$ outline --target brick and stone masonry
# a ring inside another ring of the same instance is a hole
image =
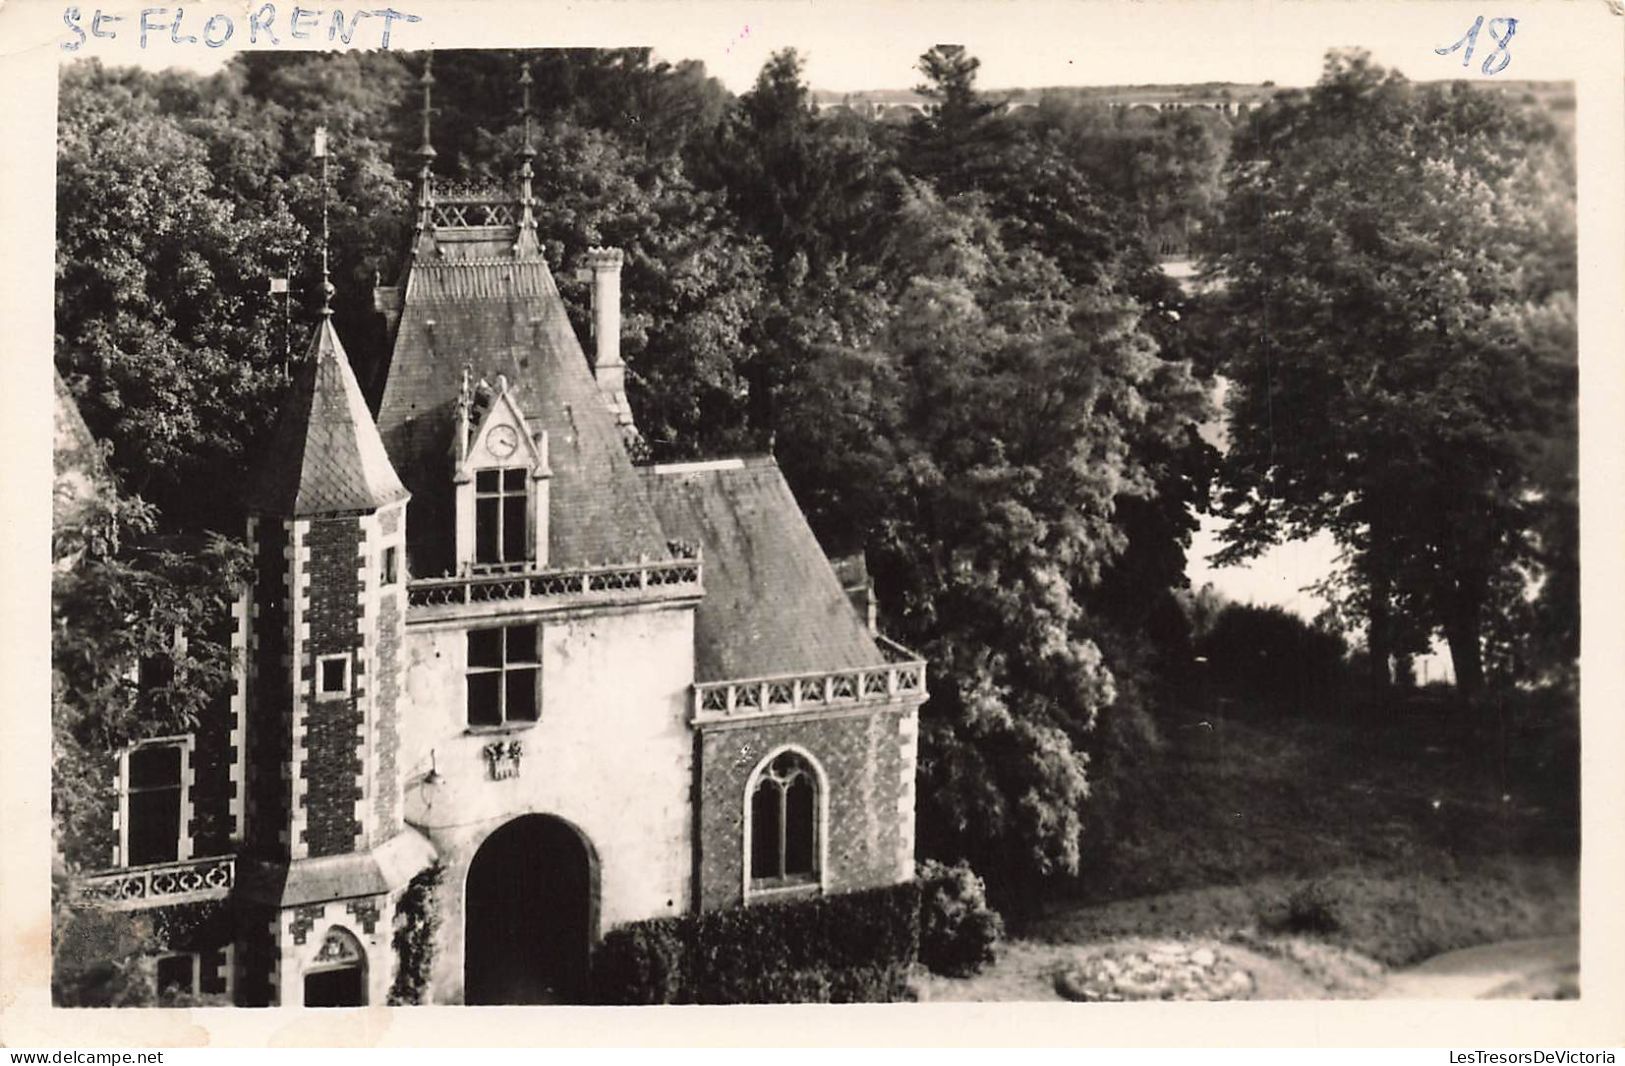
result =
[[[287,855],[284,836],[288,813],[288,788],[283,776],[289,754],[292,700],[288,605],[291,543],[288,523],[272,519],[254,519],[250,527],[255,557],[255,593],[249,646],[251,697],[247,711],[247,850],[266,857]]]
[[[389,548],[395,549],[397,564],[394,585],[378,587],[374,661],[377,669],[369,684],[373,692],[372,727],[373,834],[375,843],[387,840],[402,829],[401,799],[398,786],[399,774],[401,684],[405,661],[403,653],[407,572],[404,564],[403,505],[383,509],[377,515],[378,545],[371,571],[380,582],[382,553]]]
[[[308,589],[304,623],[308,631],[300,660],[304,693],[302,730],[303,742],[299,768],[304,826],[294,851],[313,858],[355,851],[362,828],[356,814],[356,802],[364,793],[357,781],[363,770],[363,700],[370,683],[359,622],[363,615],[364,534],[360,518],[348,516],[312,520],[306,537]],[[349,657],[350,690],[340,698],[318,696],[317,663],[322,657],[341,653]]]
[[[832,893],[893,884],[913,876],[911,821],[896,816],[904,801],[911,800],[917,714],[911,705],[813,718],[803,714],[787,719],[716,723],[702,728],[698,738],[698,887],[703,910],[739,903],[743,897],[744,815],[748,779],[770,753],[788,744],[812,756],[822,768],[829,792],[820,801],[828,804],[825,888]]]

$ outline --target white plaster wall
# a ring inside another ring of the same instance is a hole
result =
[[[529,813],[552,814],[574,824],[586,837],[599,862],[599,933],[625,921],[683,913],[689,908],[692,883],[692,736],[687,720],[693,673],[693,608],[622,609],[541,624],[542,687],[540,722],[529,728],[468,732],[465,699],[466,631],[461,629],[407,630],[401,765],[406,819],[429,834],[447,868],[438,897],[443,919],[433,981],[439,1003],[461,999],[463,891],[470,861],[487,835],[514,817]],[[491,781],[482,749],[496,739],[521,741],[524,751],[518,777]],[[424,784],[432,753],[439,784]]]

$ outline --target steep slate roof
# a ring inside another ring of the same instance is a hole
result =
[[[549,567],[668,557],[666,537],[648,502],[620,434],[591,374],[545,259],[520,253],[517,257],[439,258],[421,254],[409,267],[393,352],[377,421],[388,451],[413,495],[407,526],[412,571],[422,577],[448,572],[454,565],[454,503],[451,456],[456,402],[465,362],[476,380],[505,375],[531,427],[548,432],[551,473]]]
[[[306,360],[282,409],[268,446],[251,474],[245,503],[250,512],[293,517],[347,511],[368,511],[406,498],[407,492],[390,462],[330,318],[324,317],[313,336]]]
[[[641,470],[660,520],[670,534],[703,547],[705,594],[697,609],[695,679],[704,682],[875,666],[886,661],[857,615],[775,462],[768,457],[740,461],[647,468]]]

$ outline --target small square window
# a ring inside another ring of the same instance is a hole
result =
[[[193,995],[198,991],[197,984],[198,957],[194,952],[160,957],[156,964],[156,987],[161,1000],[177,995]]]
[[[349,694],[350,684],[350,655],[344,654],[319,657],[317,666],[318,680],[318,696],[322,698],[342,697]]]
[[[381,585],[390,586],[396,584],[398,580],[398,547],[390,546],[383,549],[381,560]]]

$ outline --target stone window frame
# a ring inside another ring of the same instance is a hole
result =
[[[463,662],[464,710],[465,730],[470,733],[490,733],[532,728],[541,721],[542,705],[542,678],[543,628],[538,622],[521,622],[502,625],[478,625],[465,630],[465,657]],[[494,722],[475,723],[470,714],[473,695],[469,679],[476,674],[497,674],[501,679],[497,685],[498,719]],[[507,676],[512,669],[533,672],[535,718],[509,718],[507,704]],[[496,667],[472,665],[468,651],[474,633],[493,631],[502,633],[502,662]],[[507,634],[510,630],[530,630],[534,636],[535,660],[509,660]]]
[[[400,579],[399,568],[400,549],[398,544],[391,543],[383,547],[380,552],[379,565],[379,581],[380,587],[391,587],[397,585]]]
[[[349,652],[317,655],[315,662],[315,698],[319,701],[341,700],[349,697],[353,690],[353,655]],[[325,687],[325,665],[337,662],[343,664],[343,679],[340,688],[330,689]]]
[[[202,985],[202,953],[195,951],[165,951],[152,958],[152,972],[154,992],[161,997],[164,990],[159,979],[160,968],[165,961],[174,958],[185,958],[190,960],[190,983],[183,991],[190,996],[200,996]]]
[[[305,980],[313,974],[353,969],[359,972],[362,1006],[370,1006],[372,998],[370,985],[372,960],[368,956],[366,941],[352,929],[340,922],[328,926],[320,939],[315,939],[313,948],[307,949],[307,960],[299,975],[302,1000]],[[350,948],[355,953],[352,958],[342,954],[329,958],[329,948],[335,944],[341,952]]]
[[[820,760],[805,746],[794,743],[785,743],[772,748],[754,767],[746,780],[741,802],[742,816],[741,864],[742,896],[747,903],[754,899],[782,898],[786,896],[821,894],[828,891],[830,868],[828,859],[830,794],[828,776]],[[758,786],[769,766],[784,753],[794,754],[811,768],[815,785],[814,808],[814,876],[809,880],[768,880],[755,878],[752,863],[754,821],[753,800]]]
[[[120,868],[131,868],[130,857],[130,757],[135,751],[145,748],[171,746],[180,748],[180,790],[178,834],[175,859],[147,865],[165,865],[171,862],[185,862],[193,858],[193,839],[190,829],[193,816],[191,792],[194,783],[192,761],[195,739],[191,733],[146,739],[129,745],[119,753],[117,787],[118,792],[117,819],[117,833],[113,866]]]
[[[473,538],[471,564],[474,572],[498,572],[526,568],[536,564],[532,523],[532,469],[524,464],[479,466],[473,469],[473,489],[471,497]],[[497,560],[480,559],[481,530],[480,505],[483,500],[496,500],[497,529],[496,535]],[[507,558],[508,527],[507,502],[516,498],[522,500],[519,554],[517,558]],[[480,488],[481,478],[495,475],[497,488],[493,491]],[[517,488],[509,483],[515,480],[521,482]]]

